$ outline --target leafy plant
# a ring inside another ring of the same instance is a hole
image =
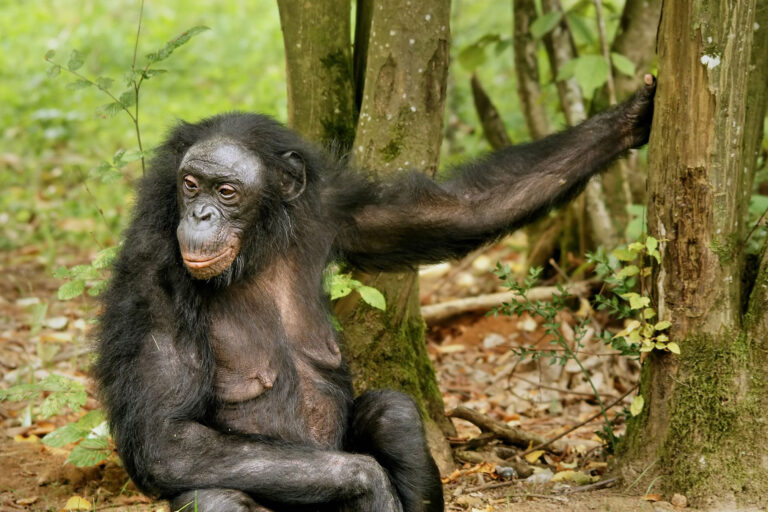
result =
[[[332,301],[346,296],[355,291],[359,293],[362,300],[369,305],[382,311],[386,309],[386,302],[382,293],[378,290],[372,287],[365,285],[359,281],[352,278],[351,274],[347,273],[340,273],[337,268],[331,267],[326,277],[324,286]]]
[[[54,447],[63,447],[69,444],[77,443],[66,461],[80,467],[91,466],[101,463],[113,453],[109,439],[109,434],[105,416],[102,410],[94,410],[87,413],[75,422],[70,423],[43,437],[43,444]]]
[[[122,112],[130,119],[134,127],[138,148],[138,155],[141,161],[142,173],[146,171],[144,150],[142,143],[140,125],[140,91],[144,81],[167,72],[168,70],[153,68],[154,65],[169,58],[174,51],[188,42],[191,38],[209,28],[204,26],[194,26],[167,42],[162,48],[147,54],[143,65],[137,65],[137,56],[144,2],[142,0],[137,31],[130,68],[123,73],[122,81],[126,88],[122,93],[113,93],[114,84],[120,82],[109,76],[88,77],[79,71],[85,63],[85,54],[77,49],[72,50],[66,65],[55,61],[56,52],[50,49],[45,55],[45,60],[51,64],[48,70],[48,77],[56,77],[63,69],[77,79],[69,83],[68,89],[75,90],[94,86],[112,101],[101,106],[99,112],[107,118]],[[108,168],[116,168],[114,158],[112,163],[107,163]]]
[[[14,402],[27,401],[41,404],[36,408],[43,419],[60,414],[67,408],[76,411],[80,410],[86,401],[87,395],[83,384],[59,375],[49,375],[38,382],[17,384],[5,390],[0,390],[0,401],[10,401]]]
[[[71,300],[83,294],[87,289],[87,294],[95,297],[105,289],[107,283],[108,271],[109,267],[117,254],[118,246],[113,246],[100,251],[89,265],[78,265],[68,269],[62,265],[54,271],[54,277],[61,279],[69,280],[58,288],[58,296],[59,300]]]

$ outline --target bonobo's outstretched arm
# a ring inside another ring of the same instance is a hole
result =
[[[629,149],[643,145],[648,140],[653,112],[655,78],[646,74],[646,83],[631,99],[568,130],[528,144],[506,148],[479,160],[454,169],[446,182],[438,184],[420,173],[412,172],[394,180],[357,187],[339,187],[339,195],[333,199],[343,227],[337,241],[338,248],[347,261],[362,268],[387,270],[457,257],[480,245],[517,228],[573,197],[594,174],[606,168],[608,164]]]

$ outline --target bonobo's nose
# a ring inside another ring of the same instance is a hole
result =
[[[193,219],[195,220],[197,224],[203,222],[212,220],[216,214],[216,210],[210,205],[198,205],[193,209],[192,214]]]

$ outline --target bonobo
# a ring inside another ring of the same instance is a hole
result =
[[[329,301],[322,287],[323,271],[330,261],[341,261],[358,269],[388,271],[456,258],[523,225],[576,194],[589,178],[623,153],[648,141],[656,81],[648,74],[645,85],[630,100],[571,129],[529,144],[507,148],[450,171],[444,181],[436,182],[415,171],[376,181],[318,150],[268,117],[238,112],[176,127],[159,150],[146,177],[141,181],[133,219],[114,267],[101,315],[95,371],[118,450],[131,479],[146,493],[170,499],[175,510],[191,503],[189,510],[442,511],[443,499],[438,471],[426,448],[419,412],[409,397],[395,391],[371,391],[354,398],[330,316]]]

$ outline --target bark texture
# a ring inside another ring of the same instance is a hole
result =
[[[592,237],[597,244],[606,247],[614,247],[619,240],[606,204],[601,179],[597,176],[589,181],[584,193],[587,207],[587,217],[591,229]],[[557,76],[559,70],[569,61],[577,56],[576,49],[564,15],[559,24],[548,34],[544,38],[545,46],[548,54],[553,76]],[[556,82],[567,124],[573,126],[586,119],[587,115],[581,91],[574,77],[566,80],[560,80]],[[559,0],[542,0],[542,7],[544,12],[564,12]]]
[[[513,0],[513,47],[515,71],[517,80],[519,98],[530,136],[534,140],[546,136],[550,130],[545,108],[541,96],[537,51],[537,42],[530,33],[530,26],[537,17],[534,0]]]
[[[354,137],[356,114],[353,91],[353,71],[350,41],[350,0],[320,0],[309,2],[299,2],[288,0],[278,0],[286,57],[288,109],[288,124],[304,137],[326,145],[332,143],[348,149]]]
[[[749,198],[750,176],[754,169],[757,138],[750,117],[764,118],[766,86],[752,86],[750,66],[764,57],[764,25],[756,29],[756,15],[765,16],[765,0],[679,0],[664,2],[659,39],[659,86],[649,152],[649,231],[661,240],[662,267],[655,273],[655,295],[660,319],[671,320],[670,338],[681,346],[681,356],[653,352],[644,364],[641,387],[646,404],[644,412],[630,424],[624,466],[630,478],[655,462],[652,473],[661,474],[664,489],[685,494],[698,505],[731,509],[751,505],[766,506],[768,491],[768,450],[764,441],[768,433],[766,422],[768,371],[766,353],[768,341],[764,327],[758,327],[765,310],[766,259],[757,282],[742,282],[744,264],[745,205]],[[742,298],[742,285],[754,289],[746,310]]]
[[[423,169],[433,177],[438,169],[449,58],[450,24],[450,3],[443,0],[430,1],[378,2],[369,8],[370,20],[363,25],[369,31],[363,92],[353,152],[357,165],[374,175],[396,172],[409,168]],[[443,402],[425,346],[425,326],[420,314],[418,296],[418,280],[415,272],[356,276],[362,281],[380,290],[387,298],[387,309],[383,312],[359,303],[355,298],[342,299],[335,310],[343,327],[345,346],[357,393],[372,388],[389,388],[402,390],[410,394],[435,423],[427,422],[428,431],[437,425],[445,432],[453,432],[453,426],[445,416]],[[430,444],[442,471],[450,458],[439,456],[439,450],[445,452],[447,445],[440,436],[430,436]]]

